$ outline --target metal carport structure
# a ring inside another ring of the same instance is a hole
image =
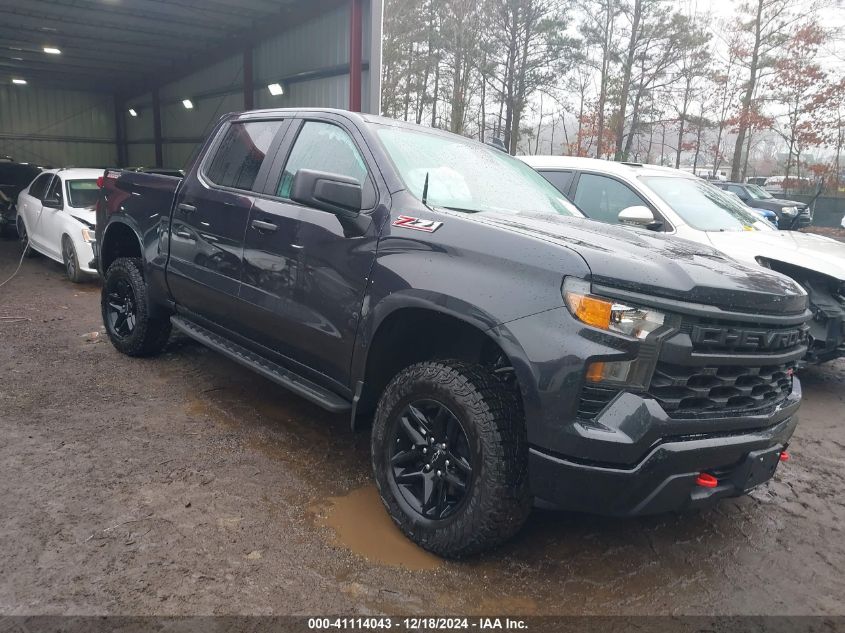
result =
[[[53,165],[183,166],[215,121],[225,112],[261,107],[324,106],[378,113],[380,97],[382,0],[129,0],[0,0],[0,155],[10,155],[18,160]]]

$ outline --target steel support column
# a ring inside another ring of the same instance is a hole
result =
[[[158,88],[154,88],[152,92],[153,120],[153,131],[155,151],[155,157],[156,167],[163,167],[162,127],[161,126],[161,116],[160,97]]]
[[[128,151],[126,130],[125,107],[126,103],[120,95],[114,94],[114,101],[115,131],[115,138],[117,162],[117,167],[124,167],[128,166]]]
[[[362,0],[350,0],[350,52],[349,56],[350,64],[349,109],[356,112],[360,112],[362,108],[362,77],[363,13]]]
[[[244,78],[243,85],[243,101],[245,110],[250,110],[254,109],[254,89],[253,46],[247,46],[243,53],[243,74]]]

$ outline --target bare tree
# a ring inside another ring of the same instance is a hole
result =
[[[746,136],[752,123],[753,103],[759,84],[765,72],[771,70],[775,63],[777,53],[782,49],[788,38],[790,33],[802,17],[796,9],[796,0],[745,0],[737,10],[738,26],[737,32],[742,38],[738,52],[747,69],[747,75],[742,96],[732,161],[731,180],[738,180],[745,177],[743,150],[747,141]]]

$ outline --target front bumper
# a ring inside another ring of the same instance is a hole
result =
[[[584,460],[584,451],[577,450],[578,458],[546,453],[538,448],[531,448],[529,456],[530,489],[538,500],[562,509],[617,516],[653,514],[708,505],[721,498],[740,495],[771,477],[778,462],[777,456],[787,445],[798,422],[796,414],[801,398],[800,382],[795,378],[792,393],[770,414],[759,417],[760,428],[738,432],[727,431],[695,434],[668,435],[648,442],[645,452],[630,463],[610,463]],[[586,429],[581,444],[591,444],[594,453],[631,456],[656,427],[665,429],[673,423],[655,401],[625,393],[595,420],[604,428]],[[694,480],[702,471],[716,476],[720,483],[714,488],[702,488]],[[619,429],[633,426],[640,430],[636,437],[619,433]],[[620,415],[626,418],[620,426]]]

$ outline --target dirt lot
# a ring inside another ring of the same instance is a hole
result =
[[[428,614],[845,614],[845,493],[845,362],[802,372],[806,399],[789,461],[768,486],[699,515],[619,520],[537,511],[517,540],[498,551],[465,563],[442,562],[415,548],[393,529],[370,484],[366,433],[351,434],[344,417],[333,417],[188,340],[174,338],[166,354],[154,360],[133,360],[119,355],[101,334],[98,284],[73,285],[64,279],[59,265],[40,258],[25,261],[19,277],[0,290],[0,552],[0,614]],[[11,273],[21,252],[15,242],[0,241],[0,282]]]

